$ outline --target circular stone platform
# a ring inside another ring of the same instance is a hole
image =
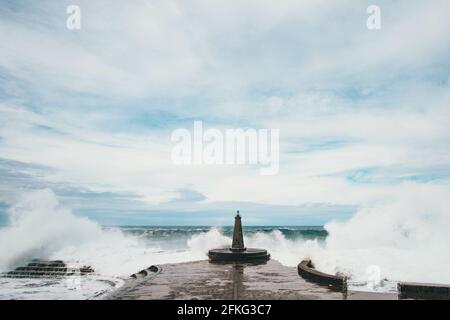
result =
[[[234,262],[253,261],[266,261],[270,259],[270,254],[266,251],[268,250],[252,248],[247,248],[244,250],[233,250],[224,248],[226,249],[213,249],[208,252],[209,259],[213,262],[216,261]]]

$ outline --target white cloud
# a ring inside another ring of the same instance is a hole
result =
[[[206,196],[206,202],[243,201],[279,204],[329,203],[343,205],[363,205],[382,201],[409,184],[420,184],[420,181],[404,183],[401,177],[447,170],[450,156],[448,150],[450,94],[448,84],[449,22],[445,15],[448,2],[437,0],[434,7],[418,1],[381,2],[383,21],[381,30],[376,32],[365,29],[365,3],[317,1],[252,1],[244,3],[217,1],[213,6],[207,1],[144,1],[115,5],[108,1],[81,1],[82,30],[70,31],[65,29],[65,7],[47,4],[40,9],[34,4],[19,14],[4,8],[0,12],[0,70],[3,101],[0,106],[0,157],[56,168],[46,179],[53,182],[66,182],[96,191],[129,192],[140,195],[147,205],[155,206],[180,196],[176,191],[188,187]],[[280,128],[282,151],[279,176],[260,177],[256,168],[231,166],[178,167],[170,163],[170,130],[180,126],[192,126],[192,119],[204,120],[207,125],[222,128],[244,126]],[[347,172],[378,167],[378,180],[371,183],[356,183],[346,177]],[[448,183],[445,177],[434,184]]]

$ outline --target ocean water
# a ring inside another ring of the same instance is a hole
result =
[[[38,251],[10,265],[9,269],[20,265],[30,258],[62,259],[73,267],[91,265],[96,271],[94,275],[73,276],[56,279],[47,278],[41,279],[26,279],[0,278],[0,299],[96,299],[104,297],[107,293],[121,286],[129,275],[153,264],[184,262],[207,259],[207,251],[212,247],[230,246],[233,226],[217,227],[195,226],[168,227],[136,226],[122,226],[120,227],[102,227],[102,234],[97,243],[82,243],[78,246],[70,245],[62,248],[51,254],[42,255]],[[271,226],[244,227],[245,243],[251,246],[259,246],[269,249],[274,258],[286,254],[274,248],[287,241],[293,244],[297,242],[314,241],[320,242],[326,240],[327,232],[322,226],[295,227]],[[298,258],[293,256],[293,262],[298,263]]]
[[[22,265],[35,258],[63,260],[71,266],[91,266],[96,271],[94,275],[76,278],[60,279],[18,279],[0,278],[0,299],[93,299],[100,298],[121,285],[131,274],[155,264],[187,262],[205,259],[209,249],[230,246],[232,227],[137,227],[131,226],[105,227],[87,218],[76,215],[70,209],[61,204],[51,190],[40,190],[25,194],[8,212],[9,225],[0,229],[0,274]],[[412,191],[390,203],[375,207],[362,208],[350,220],[338,222],[331,221],[322,227],[298,227],[272,226],[250,227],[245,225],[245,213],[243,217],[245,246],[267,249],[275,260],[286,266],[295,267],[302,259],[311,258],[318,269],[324,272],[334,274],[339,272],[348,276],[350,288],[355,290],[393,292],[397,281],[407,281],[450,284],[450,251],[448,247],[450,240],[450,220],[448,216],[450,198],[434,189],[432,196],[424,196],[423,190]],[[234,216],[230,213],[231,222]]]

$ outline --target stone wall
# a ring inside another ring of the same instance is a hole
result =
[[[423,283],[405,282],[399,282],[398,285],[399,299],[429,299],[450,300],[450,285],[430,284]]]
[[[331,289],[339,291],[346,291],[347,287],[346,278],[342,276],[334,275],[327,274],[314,269],[311,260],[303,260],[298,266],[298,273],[301,277],[305,279],[323,286],[327,286]]]

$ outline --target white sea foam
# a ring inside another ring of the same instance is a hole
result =
[[[60,206],[54,193],[49,189],[30,192],[23,195],[19,202],[10,210],[11,220],[11,225],[0,230],[0,270],[5,271],[22,264],[33,258],[62,259],[67,262],[93,266],[99,274],[114,276],[126,276],[154,264],[161,263],[181,262],[206,258],[204,252],[206,243],[219,244],[221,240],[218,230],[212,230],[207,234],[192,238],[189,243],[193,250],[177,249],[167,250],[157,245],[150,246],[138,237],[126,235],[118,229],[104,229],[96,223],[85,218],[76,216],[69,210]]]
[[[294,266],[303,258],[311,258],[319,270],[334,274],[339,272],[350,276],[352,282],[371,282],[375,287],[382,284],[384,279],[395,281],[414,281],[450,284],[450,211],[450,194],[447,187],[407,185],[402,190],[394,194],[394,199],[381,205],[359,210],[350,220],[343,222],[331,222],[324,227],[329,233],[325,242],[294,240],[288,240],[277,230],[269,234],[258,234],[248,241],[249,246],[260,246],[270,250],[272,257],[289,266]]]
[[[296,266],[301,259],[308,257],[312,258],[318,269],[331,273],[342,272],[351,276],[354,283],[370,280],[374,269],[379,271],[377,283],[382,279],[450,283],[450,251],[448,247],[450,240],[450,221],[448,217],[449,199],[445,190],[424,190],[413,189],[402,195],[398,194],[394,202],[377,207],[362,209],[350,221],[325,225],[329,235],[325,241],[299,239],[287,239],[278,229],[268,233],[258,232],[244,238],[247,247],[258,247],[268,249],[272,257],[287,266]],[[19,202],[10,210],[11,225],[0,230],[0,270],[5,271],[34,258],[62,259],[68,262],[92,266],[99,275],[115,278],[122,278],[153,264],[174,263],[206,259],[208,249],[230,245],[232,239],[223,235],[220,228],[212,228],[208,231],[195,234],[180,244],[165,246],[164,241],[146,241],[143,237],[133,236],[113,228],[106,230],[93,221],[75,215],[68,209],[61,206],[52,190],[41,190],[24,194]]]
[[[355,280],[367,279],[374,270],[378,269],[381,279],[386,278],[395,280],[446,283],[450,283],[450,231],[450,194],[447,187],[409,185],[395,195],[395,200],[380,206],[362,209],[349,221],[342,223],[331,223],[325,226],[329,233],[324,250],[317,250],[312,256],[316,262],[318,268],[328,272],[336,272],[341,271],[352,275]]]
[[[103,233],[97,224],[85,218],[80,218],[75,216],[67,209],[60,207],[54,194],[49,190],[42,190],[24,194],[18,203],[9,210],[11,222],[10,226],[0,230],[0,270],[3,271],[26,261],[31,257],[49,257],[53,253],[68,246],[75,246],[86,243],[93,239],[101,237]]]

